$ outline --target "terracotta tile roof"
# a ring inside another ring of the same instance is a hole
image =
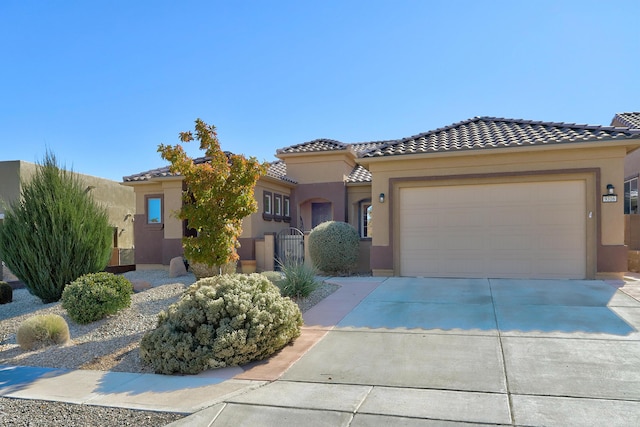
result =
[[[270,163],[269,168],[266,175],[270,177],[282,180],[288,182],[296,184],[298,182],[285,174],[287,173],[286,164],[284,161],[277,161]]]
[[[348,145],[336,140],[328,139],[318,139],[311,141],[283,148],[277,150],[277,154],[301,153],[346,150]]]
[[[147,181],[153,178],[159,178],[166,177],[175,176],[175,174],[171,173],[168,165],[163,167],[154,169],[136,174],[123,177],[123,182],[140,182]],[[209,160],[207,157],[199,157],[194,159],[194,164],[201,164]]]
[[[635,131],[625,127],[619,127],[553,122],[547,122],[489,117],[476,117],[471,119],[400,140],[391,142],[380,147],[361,154],[361,157],[380,157],[396,155],[474,150],[509,147],[544,145],[564,143],[594,141],[605,139],[622,139],[640,136],[640,131]]]
[[[142,182],[147,181],[153,178],[159,178],[175,176],[177,174],[172,174],[169,169],[169,165],[164,167],[158,168],[132,175],[123,177],[123,182]],[[273,178],[292,183],[296,183],[296,181],[286,176],[286,164],[281,161],[275,161],[269,165],[266,175]],[[206,162],[210,159],[207,157],[194,158],[194,164],[201,164]],[[227,153],[228,156],[231,153]]]
[[[398,141],[399,140],[387,140],[383,141],[368,142],[360,143],[354,143],[349,145],[354,151],[360,155],[367,152],[378,149],[381,147]]]
[[[640,112],[631,112],[627,113],[617,113],[614,117],[613,122],[612,120],[612,125],[616,125],[616,124],[629,127],[635,129],[640,129]]]
[[[371,182],[372,177],[370,172],[361,165],[357,165],[352,171],[345,181],[348,183],[358,183]]]
[[[383,145],[393,142],[392,140],[384,141],[365,142],[357,143],[344,143],[336,140],[328,139],[318,139],[311,141],[283,148],[277,150],[277,154],[302,153],[308,153],[330,151],[341,151],[351,149],[358,153],[363,153],[378,148]]]

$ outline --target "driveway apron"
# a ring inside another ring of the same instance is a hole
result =
[[[445,421],[474,422],[514,425],[582,425],[586,424],[619,425],[640,425],[640,302],[603,281],[558,280],[388,278],[348,314],[315,346],[282,376],[280,380],[304,384],[325,384],[372,388],[355,413],[354,424],[373,414]]]

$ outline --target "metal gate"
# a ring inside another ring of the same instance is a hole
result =
[[[289,228],[281,231],[277,234],[275,241],[276,249],[275,247],[276,269],[279,269],[280,264],[284,264],[286,262],[300,263],[304,262],[304,233],[300,230],[296,228]]]

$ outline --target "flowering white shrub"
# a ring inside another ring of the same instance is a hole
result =
[[[158,327],[144,336],[140,346],[140,354],[143,362],[152,366],[156,373],[170,374],[175,373],[196,374],[205,370],[239,365],[266,358],[281,349],[291,341],[299,336],[302,323],[302,315],[297,305],[288,298],[281,296],[278,288],[265,277],[259,274],[244,275],[234,274],[201,279],[186,289],[181,299],[159,314]]]

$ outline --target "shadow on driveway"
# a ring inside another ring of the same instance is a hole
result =
[[[572,280],[455,279],[415,278],[390,278],[380,285],[357,307],[338,323],[338,327],[343,328],[445,330],[459,330],[469,333],[489,334],[523,332],[544,332],[604,334],[619,336],[628,336],[638,330],[622,318],[640,306],[633,298],[621,293],[617,293],[614,287],[602,281]]]

